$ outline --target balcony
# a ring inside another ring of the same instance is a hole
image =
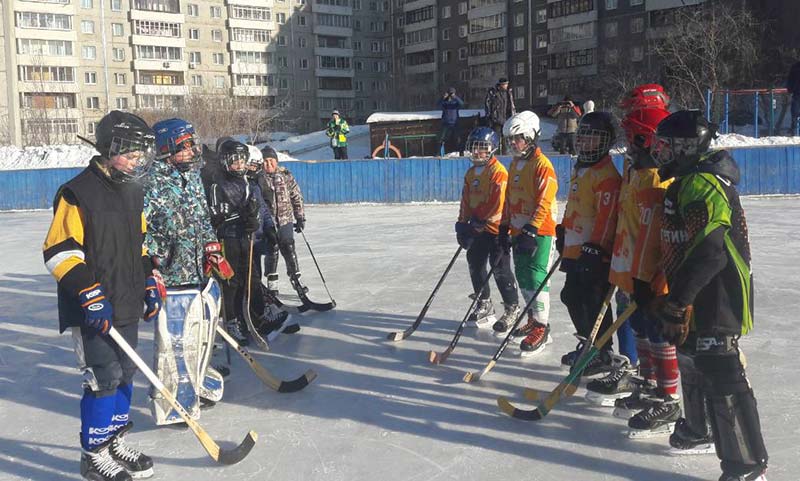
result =
[[[33,28],[25,28],[15,27],[15,32],[16,38],[29,38],[47,40],[63,40],[75,42],[77,41],[77,32],[74,30],[53,30]],[[6,37],[6,41],[8,41],[8,37]]]
[[[255,97],[274,96],[278,94],[278,88],[274,86],[254,86],[243,85],[232,87],[232,93],[234,96],[247,97]]]
[[[468,58],[468,66],[490,64],[502,62],[506,61],[508,57],[508,52],[498,52],[490,54],[482,55],[470,55]]]
[[[429,6],[437,6],[436,0],[412,0],[414,1],[406,2],[403,6],[403,12],[408,12],[412,11]]]
[[[17,65],[25,65],[48,66],[61,67],[59,66],[72,67],[77,67],[81,64],[77,54],[80,52],[73,52],[73,55],[69,56],[47,56],[33,55],[19,54],[16,61]]]
[[[159,11],[139,10],[130,10],[130,20],[141,20],[158,21],[172,23],[185,23],[185,15],[181,13],[172,13]]]
[[[548,80],[555,79],[591,76],[597,75],[598,71],[596,62],[595,64],[576,67],[557,69],[547,69],[547,76]]]
[[[319,68],[315,68],[315,77],[354,77],[354,69],[339,69]]]
[[[31,12],[50,13],[57,14],[74,15],[76,10],[75,4],[80,2],[72,1],[66,4],[54,2],[33,1],[31,2],[25,2],[23,8],[23,5],[19,3],[14,7],[18,10],[23,10],[27,12]]]
[[[547,20],[547,29],[553,29],[565,26],[590,22],[596,22],[598,19],[598,13],[596,9],[594,10],[582,13],[568,15]]]
[[[135,59],[133,62],[133,66],[135,70],[150,70],[157,71],[161,70],[166,71],[187,71],[187,62],[182,60],[172,60],[150,59]]]
[[[588,38],[572,41],[568,41],[552,44],[548,44],[547,49],[547,54],[561,53],[576,50],[581,50],[595,48],[598,46],[598,37],[590,37]]]
[[[269,65],[262,63],[233,63],[230,67],[231,73],[236,74],[264,74],[277,73],[278,67],[274,65]]]
[[[339,27],[319,25],[314,25],[313,29],[313,33],[316,35],[332,36],[341,37],[353,37],[353,29],[349,27]]]
[[[314,47],[314,54],[317,56],[347,57],[353,57],[353,50],[349,48],[342,48],[320,47]]]
[[[227,21],[229,28],[239,28],[263,30],[273,31],[276,29],[276,25],[274,21],[257,20],[247,19],[229,18]]]
[[[435,72],[436,70],[436,62],[428,63],[410,66],[407,65],[405,68],[406,75],[414,75]]]
[[[343,6],[327,5],[315,3],[312,6],[312,11],[315,13],[322,13],[342,15],[352,15],[353,11],[352,7],[348,6]]]
[[[17,84],[17,89],[19,92],[54,93],[77,93],[81,92],[81,86],[76,82],[53,82],[34,80],[32,81],[19,81]]]
[[[410,24],[405,24],[403,32],[408,33],[437,27],[436,26],[436,18]]]
[[[273,0],[227,0],[226,5],[238,5],[249,6],[266,7],[271,8],[275,5]]]
[[[318,88],[318,94],[320,97],[345,98],[355,98],[355,92],[352,90],[330,90]]]
[[[500,2],[502,3],[497,3],[472,9],[469,10],[467,16],[468,20],[473,20],[479,18],[495,15],[507,12],[507,6],[505,2]]]
[[[265,43],[236,41],[232,40],[229,43],[229,50],[234,51],[246,51],[269,52],[273,52],[277,51],[277,42],[272,40],[270,44]]]
[[[403,52],[406,54],[410,54],[430,50],[436,49],[436,38],[428,41],[405,46]]]
[[[173,47],[186,48],[186,40],[182,37],[168,37],[144,35],[131,35],[132,45],[141,45],[156,46]]]
[[[469,43],[485,40],[493,39],[501,37],[507,37],[507,27],[495,28],[497,29],[486,30],[474,33],[469,33],[467,38]]]
[[[134,93],[137,95],[158,95],[179,96],[183,96],[187,95],[188,87],[185,85],[160,85],[134,84]]]

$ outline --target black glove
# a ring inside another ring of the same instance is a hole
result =
[[[651,288],[649,283],[636,278],[633,278],[633,293],[632,298],[636,303],[638,308],[643,309],[647,308],[654,299],[655,295]]]
[[[581,249],[581,253],[577,261],[577,270],[582,283],[588,285],[595,285],[602,282],[607,282],[609,273],[610,263],[610,258],[602,247],[592,243],[584,243]]]
[[[334,131],[338,132],[341,131],[341,125],[339,124],[335,124],[334,127]]]
[[[681,306],[674,302],[667,300],[667,296],[661,296],[654,299],[651,304],[649,311],[652,317],[660,326],[661,333],[666,341],[676,346],[680,346],[685,342],[689,332],[689,326],[692,316],[693,306]]]
[[[456,238],[458,243],[463,249],[468,250],[471,246],[474,240],[474,231],[469,223],[463,222],[456,222],[455,225]]]
[[[300,233],[304,230],[305,224],[305,219],[303,218],[298,218],[297,220],[296,218],[294,225],[294,229],[296,233]]]
[[[515,238],[516,243],[515,246],[515,250],[520,254],[534,256],[538,248],[537,235],[537,229],[529,224],[526,224]]]
[[[266,242],[270,245],[274,246],[278,245],[279,240],[278,237],[278,233],[274,225],[267,225],[265,224],[263,228],[263,237]]]
[[[511,250],[511,239],[509,231],[510,229],[508,225],[501,224],[498,228],[498,234],[497,238],[498,244],[505,254],[509,254]]]
[[[483,231],[485,229],[487,222],[476,217],[472,217],[469,221],[469,225],[473,230],[475,233],[479,233]]]
[[[260,227],[259,204],[257,199],[252,198],[244,205],[243,214],[245,221],[245,225],[244,229],[247,234],[251,234],[257,231]]]
[[[557,251],[560,255],[564,255],[563,254],[565,235],[565,229],[562,224],[558,224],[555,228],[556,235],[555,246]]]
[[[210,211],[211,221],[214,226],[218,226],[225,222],[231,214],[232,208],[230,204],[226,202],[221,202],[221,203],[211,206]]]

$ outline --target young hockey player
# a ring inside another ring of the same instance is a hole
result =
[[[155,265],[159,267],[171,299],[178,294],[200,298],[199,291],[203,289],[212,273],[223,281],[232,278],[233,272],[221,252],[221,248],[211,223],[199,170],[203,163],[200,146],[193,125],[182,119],[175,118],[157,122],[153,126],[156,142],[157,160],[143,180],[145,190],[144,212],[148,227],[146,245]],[[195,417],[199,416],[199,406],[219,401],[222,395],[223,383],[221,374],[208,365],[210,359],[217,320],[217,311],[210,317],[195,315],[205,310],[191,310],[186,302],[167,302],[162,316],[157,320],[155,332],[155,372],[186,410]],[[152,390],[152,411],[158,425],[185,422],[156,390]]]
[[[499,261],[493,275],[504,302],[504,313],[499,322],[512,324],[519,314],[517,286],[511,268],[509,255],[498,242],[498,227],[501,221],[508,177],[507,171],[495,156],[500,146],[499,136],[489,127],[479,127],[469,134],[466,146],[473,164],[465,174],[458,220],[455,225],[458,244],[467,251],[467,259],[474,295],[478,296],[477,305],[468,319],[468,326],[479,327],[489,327],[495,320],[488,284],[481,290],[487,275],[487,261],[493,265]]]
[[[678,346],[686,345],[687,352],[693,352],[695,369],[704,377],[710,418],[716,451],[723,473],[719,481],[764,481],[768,457],[762,436],[756,400],[745,371],[744,359],[738,340],[753,328],[753,299],[750,249],[745,217],[736,188],[740,178],[739,168],[726,150],[708,151],[717,127],[708,122],[699,111],[678,111],[659,123],[653,156],[662,179],[675,178],[665,195],[661,234],[662,260],[669,287],[669,294],[654,300],[651,307],[666,340]]]
[[[243,307],[251,261],[250,252],[251,240],[260,226],[259,210],[260,206],[259,200],[254,196],[246,179],[247,165],[250,155],[246,145],[234,140],[227,140],[219,146],[218,157],[225,172],[211,187],[207,194],[212,224],[215,228],[225,256],[232,266],[235,275],[222,285],[223,290],[225,325],[227,331],[238,343],[245,346],[249,344],[247,327],[245,323]]]
[[[518,337],[524,337],[520,345],[520,351],[523,356],[532,355],[542,351],[551,340],[549,320],[550,301],[549,296],[549,284],[541,286],[553,262],[553,238],[555,234],[555,219],[557,215],[556,195],[558,187],[557,179],[551,162],[541,151],[537,144],[540,131],[540,123],[537,115],[529,111],[524,111],[510,117],[503,126],[503,134],[514,156],[509,171],[509,182],[499,234],[501,243],[507,251],[512,245],[515,271],[525,302],[529,303],[536,290],[543,287],[527,313],[527,323],[512,334]],[[498,334],[506,333],[513,325],[514,318],[505,318],[495,323],[494,329]]]
[[[616,224],[616,209],[621,179],[609,153],[615,137],[611,115],[605,112],[591,112],[582,117],[578,128],[577,141],[578,156],[572,172],[566,210],[562,223],[564,234],[563,258],[561,268],[566,274],[565,285],[561,292],[561,300],[566,306],[580,341],[575,350],[562,356],[562,365],[572,366],[589,336],[606,294],[610,287],[608,278]],[[610,341],[582,374],[591,375],[610,369],[611,357]],[[598,337],[612,324],[611,310],[606,310]]]
[[[156,317],[161,309],[163,291],[144,244],[146,226],[142,212],[143,192],[136,180],[144,174],[153,160],[154,133],[141,118],[129,113],[112,111],[100,120],[96,129],[96,148],[100,155],[92,158],[87,168],[59,188],[54,201],[54,217],[43,246],[43,256],[47,269],[58,281],[59,331],[71,330],[79,365],[84,374],[83,395],[80,404],[81,429],[80,434],[81,457],[80,470],[83,477],[95,481],[125,481],[153,476],[152,459],[126,444],[124,435],[133,427],[128,418],[136,366],[107,334],[113,326],[128,343],[135,347],[138,339],[138,322],[143,318],[148,321]]]

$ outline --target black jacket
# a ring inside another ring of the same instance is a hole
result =
[[[796,95],[800,95],[800,62],[797,62],[791,67],[789,75],[787,79],[787,88],[789,92]]]
[[[258,199],[254,196],[249,181],[244,177],[240,177],[226,173],[220,176],[216,183],[212,184],[208,193],[211,221],[220,239],[229,238],[244,239],[249,233],[245,231],[248,225],[255,226],[250,231],[255,232],[259,225],[259,212],[260,204]],[[227,203],[227,213],[223,207]]]

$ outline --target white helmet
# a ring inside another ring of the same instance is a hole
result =
[[[503,135],[506,140],[507,145],[509,145],[516,155],[525,155],[535,148],[540,132],[540,121],[538,116],[532,111],[523,111],[514,115],[507,120],[503,127]],[[526,148],[520,151],[514,147],[513,138],[521,136],[526,140],[527,144]]]

